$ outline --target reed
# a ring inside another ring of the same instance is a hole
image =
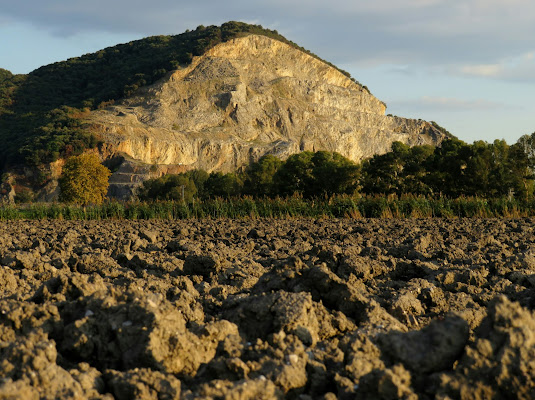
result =
[[[527,202],[505,197],[501,198],[486,199],[474,197],[461,197],[452,199],[443,197],[429,197],[408,194],[400,196],[393,195],[387,196],[356,196],[342,195],[329,198],[306,199],[301,196],[266,198],[239,197],[235,198],[218,198],[202,201],[195,200],[189,203],[177,201],[129,202],[110,201],[100,205],[84,207],[59,203],[37,203],[26,205],[14,205],[6,204],[0,205],[0,220],[35,219],[95,220],[116,219],[161,219],[172,220],[194,218],[200,219],[207,218],[217,219],[222,218],[295,218],[299,217],[316,218],[445,218],[522,218],[535,216],[535,201]]]

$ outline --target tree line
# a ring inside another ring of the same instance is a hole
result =
[[[450,197],[473,196],[489,198],[513,195],[520,198],[527,198],[533,195],[534,159],[530,152],[533,147],[535,134],[523,137],[515,144],[509,145],[503,140],[496,140],[492,143],[477,141],[472,144],[467,144],[457,139],[450,139],[443,142],[441,147],[421,146],[409,147],[400,143],[394,143],[391,152],[373,157],[363,162],[361,182],[363,193],[401,194],[408,193],[433,196],[442,195]]]
[[[272,155],[266,155],[241,172],[225,173],[194,170],[176,175],[169,175],[145,181],[138,192],[139,200],[183,200],[188,202],[196,198],[201,200],[218,197],[250,196],[255,197],[283,197],[297,194],[306,198],[329,197],[334,195],[359,193],[373,195],[409,194],[436,197],[444,196],[453,198],[474,196],[483,198],[512,197],[523,200],[532,199],[535,177],[535,133],[521,137],[514,145],[509,145],[503,140],[497,140],[492,143],[479,141],[469,144],[455,138],[445,140],[440,148],[426,145],[410,147],[395,141],[390,152],[356,163],[334,152],[322,151],[296,153],[283,161]]]
[[[264,197],[289,196],[295,194],[299,194],[305,197],[318,197],[331,196],[335,194],[353,194],[357,188],[360,171],[360,166],[339,154],[325,151],[313,152],[306,151],[290,156],[287,160],[283,161],[272,155],[265,155],[242,172],[225,173],[217,172],[208,173],[202,170],[194,170],[175,175],[169,175],[145,181],[138,192],[139,200],[179,200],[190,201],[196,198],[203,200],[208,198],[245,196]]]

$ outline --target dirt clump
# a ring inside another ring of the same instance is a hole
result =
[[[442,220],[260,219],[254,220],[122,221],[13,221],[0,223],[0,399],[185,399],[440,399],[535,398],[535,220]]]

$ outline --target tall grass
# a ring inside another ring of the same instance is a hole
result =
[[[189,203],[165,201],[143,202],[125,202],[111,201],[101,205],[84,207],[58,203],[38,203],[20,206],[8,205],[0,205],[0,220],[33,219],[97,220],[110,219],[146,219],[231,218],[292,218],[296,217],[379,218],[485,218],[496,217],[515,218],[535,216],[535,201],[527,202],[506,198],[486,199],[467,197],[452,199],[440,197],[436,198],[410,195],[396,196],[339,196],[331,198],[306,199],[296,196],[285,198],[259,198],[243,197],[226,199],[218,198],[200,202],[196,201]]]

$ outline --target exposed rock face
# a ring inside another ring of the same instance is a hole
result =
[[[385,115],[386,106],[362,87],[334,68],[284,43],[263,36],[251,35],[217,45],[202,56],[195,58],[191,65],[176,71],[154,85],[140,90],[136,96],[127,99],[107,109],[93,112],[88,122],[93,130],[101,135],[106,143],[101,150],[105,156],[121,153],[140,163],[182,166],[186,169],[202,168],[208,171],[232,171],[268,153],[284,158],[296,152],[307,150],[323,150],[336,151],[355,161],[389,151],[392,141],[400,141],[409,145],[438,144],[446,137],[425,121],[404,119]]]

